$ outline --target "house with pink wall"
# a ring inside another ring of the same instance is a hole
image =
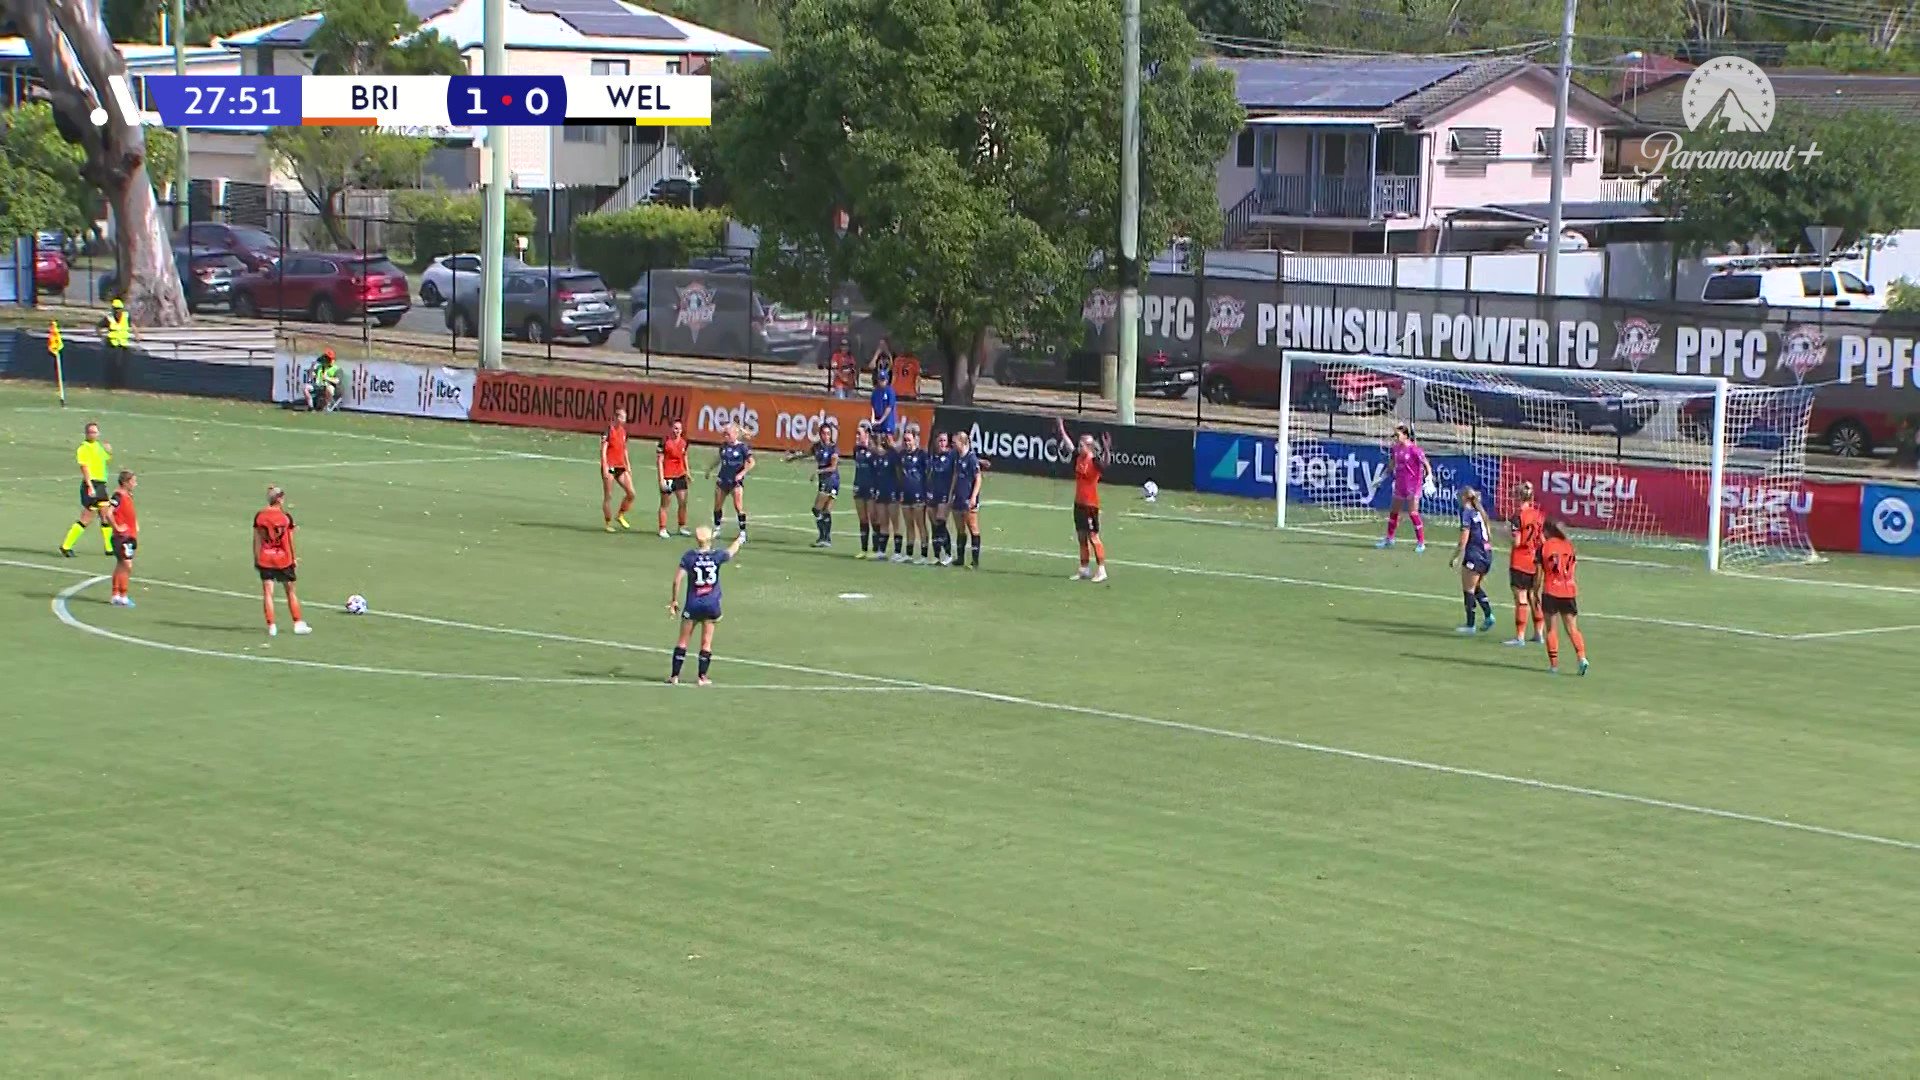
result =
[[[1524,59],[1367,58],[1363,59],[1224,59],[1215,62],[1233,72],[1248,122],[1218,169],[1217,192],[1228,217],[1226,246],[1340,253],[1421,252],[1499,248],[1521,241],[1544,222],[1553,170],[1554,74]],[[1642,189],[1615,184],[1603,173],[1609,136],[1641,130],[1633,117],[1576,84],[1570,99],[1563,196],[1569,228],[1601,231],[1659,223]]]

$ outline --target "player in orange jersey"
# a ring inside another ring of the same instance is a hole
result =
[[[253,517],[253,548],[255,565],[262,583],[263,602],[268,636],[277,636],[274,602],[274,587],[277,582],[284,588],[289,612],[294,620],[294,634],[305,635],[312,631],[304,621],[295,591],[297,561],[294,542],[295,522],[284,510],[285,492],[276,485],[268,489],[268,505]]]
[[[1082,435],[1073,458],[1075,485],[1073,514],[1075,531],[1079,547],[1079,568],[1073,580],[1089,580],[1096,583],[1107,581],[1104,545],[1100,535],[1099,514],[1099,485],[1102,475],[1102,454],[1111,447],[1103,447],[1090,435]],[[1072,445],[1064,420],[1056,422],[1061,441]]]
[[[628,452],[627,414],[624,408],[616,408],[613,421],[603,438],[601,450],[601,476],[603,488],[603,516],[606,531],[614,532],[616,520],[620,529],[631,529],[625,514],[631,509],[636,497]],[[612,503],[612,493],[616,484],[623,493],[622,500],[616,513]]]
[[[1513,534],[1509,574],[1514,605],[1515,637],[1503,643],[1508,646],[1522,647],[1530,643],[1528,632],[1530,620],[1533,630],[1531,641],[1537,642],[1545,640],[1545,617],[1539,602],[1539,549],[1544,540],[1545,513],[1534,503],[1534,488],[1532,482],[1522,482],[1514,492],[1518,505],[1510,522]]]
[[[105,514],[111,525],[112,535],[111,545],[116,562],[112,578],[111,605],[131,608],[135,606],[128,593],[138,537],[138,516],[134,505],[133,494],[137,480],[133,471],[124,470],[119,473],[117,488],[108,501]]]
[[[667,436],[659,441],[656,463],[660,495],[658,522],[658,536],[669,539],[667,517],[669,502],[677,499],[678,511],[678,531],[681,536],[691,535],[688,528],[688,494],[690,479],[688,464],[688,445],[682,421],[676,420],[671,423]]]
[[[1589,668],[1584,641],[1577,624],[1576,552],[1573,545],[1557,522],[1549,520],[1544,525],[1544,538],[1540,558],[1542,569],[1541,604],[1546,620],[1545,638],[1551,671],[1558,674],[1559,636],[1555,623],[1556,618],[1573,646],[1577,657],[1579,674],[1585,675]]]

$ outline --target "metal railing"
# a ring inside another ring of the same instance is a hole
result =
[[[1599,200],[1607,202],[1647,202],[1657,198],[1660,185],[1658,177],[1603,177],[1600,183]]]
[[[1394,176],[1356,177],[1295,174],[1268,174],[1259,178],[1256,190],[1262,195],[1260,213],[1264,215],[1352,218],[1375,220],[1387,217],[1416,215],[1420,207],[1420,181],[1418,177]]]

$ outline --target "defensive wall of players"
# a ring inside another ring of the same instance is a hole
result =
[[[343,362],[342,408],[356,411],[591,433],[603,431],[618,408],[626,408],[631,436],[651,440],[679,419],[695,443],[716,443],[727,424],[738,424],[750,443],[774,450],[803,450],[829,417],[847,432],[867,416],[864,401],[631,380],[583,379],[377,361]],[[1447,512],[1462,487],[1496,490],[1529,479],[1555,512],[1578,527],[1601,529],[1624,515],[1676,538],[1701,539],[1707,532],[1699,478],[1682,469],[1624,463],[1570,468],[1550,459],[1509,454],[1435,455],[1438,512]],[[1076,420],[1074,428],[1100,437],[1111,447],[1106,477],[1115,484],[1143,484],[1272,501],[1283,481],[1275,437],[1265,435]],[[1728,476],[1725,507],[1779,529],[1803,530],[1817,550],[1920,557],[1920,486],[1804,481],[1792,493],[1762,488]],[[909,404],[900,406],[903,420],[927,430],[967,431],[997,472],[1054,477],[1070,475],[1070,455],[1047,416],[1009,411]],[[284,357],[272,367],[155,359],[136,352],[118,386],[133,390],[288,403],[302,398],[300,364]],[[1384,448],[1361,442],[1314,440],[1295,453],[1283,472],[1288,497],[1293,502],[1386,505]],[[51,381],[55,370],[40,338],[0,329],[0,378]],[[108,367],[96,346],[75,344],[64,353],[64,378],[75,386],[108,386]]]

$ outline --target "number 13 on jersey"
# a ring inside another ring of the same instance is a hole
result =
[[[559,124],[567,114],[567,96],[564,76],[454,76],[449,81],[447,109],[451,126],[535,126]]]

